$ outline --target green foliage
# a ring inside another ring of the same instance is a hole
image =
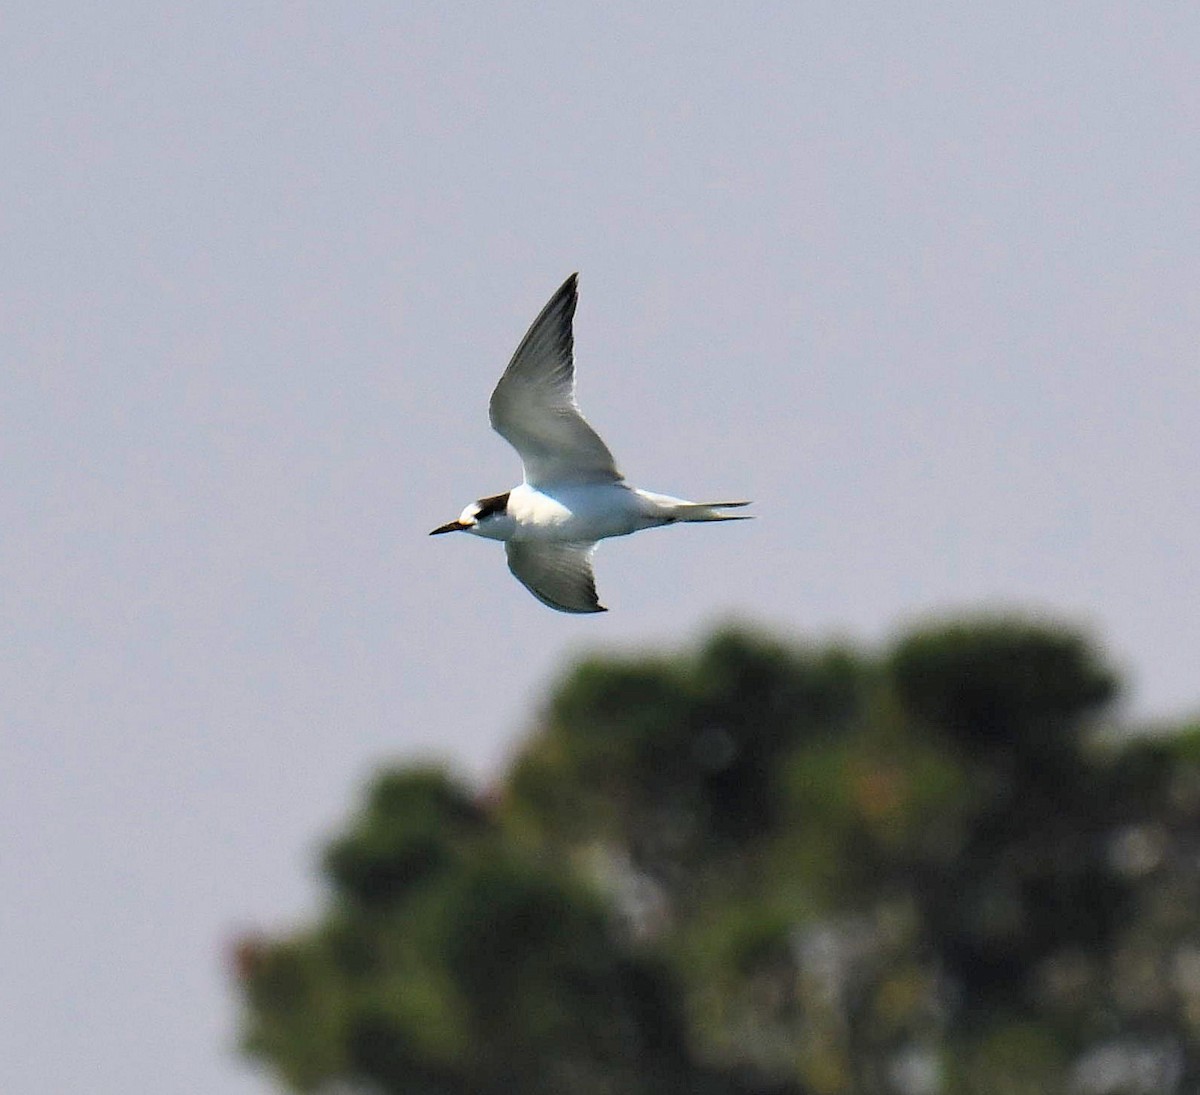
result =
[[[399,900],[426,881],[438,877],[475,852],[488,833],[489,824],[484,813],[463,790],[453,785],[441,771],[415,770],[383,774],[370,791],[366,813],[348,836],[330,846],[326,856],[326,871],[340,892],[366,906],[385,906]]]
[[[339,902],[317,930],[262,949],[245,981],[254,1019],[246,1039],[250,1051],[276,1063],[284,1079],[297,1090],[312,1091],[341,1078],[392,1092],[639,1092],[654,1077],[681,1073],[683,1029],[667,969],[620,946],[604,903],[585,882],[555,864],[537,861],[506,845],[495,819],[441,773],[419,770],[389,773],[378,779],[356,824],[330,848],[325,864]]]
[[[662,664],[642,659],[594,661],[583,664],[556,694],[541,732],[517,762],[510,778],[509,809],[546,839],[579,843],[599,837],[621,844],[641,869],[668,874],[739,851],[778,825],[782,804],[776,772],[798,743],[841,729],[860,707],[863,670],[849,653],[839,649],[812,654],[741,632],[721,632],[693,655]]]
[[[915,1095],[1184,1090],[1200,1078],[1200,878],[1194,867],[1200,816],[1200,727],[1146,740],[1094,734],[1118,689],[1114,674],[1081,634],[1019,618],[976,618],[920,628],[880,653],[796,646],[750,631],[724,630],[677,657],[589,659],[565,676],[501,785],[485,801],[433,768],[387,771],[369,788],[363,810],[326,852],[330,907],[314,927],[278,941],[247,944],[239,964],[246,1005],[245,1046],[297,1092],[336,1087],[423,1095],[675,1092],[704,1095]]]
[[[888,661],[893,689],[912,716],[945,734],[971,753],[1007,757],[1032,772],[1041,764],[1068,762],[1080,745],[1078,724],[1115,696],[1117,682],[1082,636],[1061,628],[1054,628],[1015,618],[983,619],[921,630],[899,642]]]

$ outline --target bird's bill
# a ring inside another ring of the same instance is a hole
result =
[[[432,530],[429,535],[437,535],[457,531],[462,531],[470,527],[459,520],[456,520]]]

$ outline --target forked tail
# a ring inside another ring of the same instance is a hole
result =
[[[743,520],[752,519],[754,515],[729,514],[717,512],[721,509],[738,508],[750,505],[749,501],[727,501],[702,503],[682,502],[674,507],[673,518],[683,522],[697,522]]]

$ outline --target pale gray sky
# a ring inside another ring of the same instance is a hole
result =
[[[244,926],[286,927],[315,915],[314,857],[376,763],[434,752],[478,776],[496,771],[555,674],[581,648],[686,643],[711,622],[737,616],[808,636],[880,640],[927,611],[1001,604],[1045,609],[1093,626],[1131,682],[1130,712],[1147,718],[1193,711],[1200,699],[1196,471],[1200,328],[1200,8],[1170,3],[911,4],[487,4],[11,4],[0,19],[0,359],[3,363],[0,712],[0,1091],[263,1095],[270,1085],[232,1056],[236,1006],[222,967],[225,943]],[[582,406],[637,485],[698,498],[754,497],[758,522],[670,529],[604,545],[596,561],[607,616],[572,618],[546,611],[508,576],[497,544],[425,536],[474,498],[517,481],[517,458],[487,427],[486,398],[523,331],[564,276],[581,270],[577,341]]]

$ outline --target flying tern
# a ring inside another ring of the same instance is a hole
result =
[[[591,560],[597,541],[678,522],[705,522],[749,519],[745,516],[718,512],[750,504],[744,501],[699,503],[635,488],[626,483],[605,443],[584,419],[574,399],[573,324],[577,301],[577,274],[571,274],[543,309],[523,338],[490,398],[490,424],[520,454],[525,481],[507,491],[473,501],[458,518],[431,531],[430,536],[459,531],[505,543],[509,571],[543,604],[565,613],[594,613],[606,611],[597,598]]]

